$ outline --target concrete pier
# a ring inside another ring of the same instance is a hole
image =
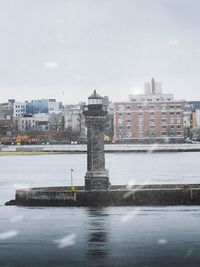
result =
[[[95,206],[132,206],[165,205],[200,205],[200,184],[167,184],[165,185],[136,185],[131,188],[122,185],[116,186],[111,186],[109,190],[89,191],[85,191],[83,186],[76,187],[76,191],[72,192],[69,187],[48,187],[40,188],[20,189],[16,191],[16,196],[15,201],[9,202],[6,205],[12,204],[28,206],[76,206],[80,207]]]

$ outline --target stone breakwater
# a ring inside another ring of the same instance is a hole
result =
[[[46,187],[40,188],[20,189],[16,191],[16,196],[15,200],[6,203],[6,205],[42,206],[77,206],[81,207],[94,206],[126,206],[171,205],[200,205],[200,184],[179,184],[177,185],[169,184],[167,185],[136,185],[130,188],[126,186],[111,186],[109,190],[95,191],[85,191],[84,187],[78,186],[74,192],[71,191],[69,187]]]
[[[154,144],[150,145],[128,144],[105,144],[105,153],[130,152],[147,152],[151,153],[156,152],[200,152],[200,144]],[[83,144],[69,144],[67,145],[34,145],[12,146],[6,146],[0,145],[0,155],[8,154],[33,153],[37,154],[38,153],[87,153],[87,145]]]

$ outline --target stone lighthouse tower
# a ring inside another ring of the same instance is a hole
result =
[[[96,93],[95,89],[94,92],[88,99],[88,106],[86,106],[83,112],[86,120],[87,132],[87,172],[85,176],[85,190],[107,190],[110,184],[109,181],[109,175],[108,170],[105,169],[104,143],[104,130],[107,118],[107,113],[108,113],[106,109],[103,105],[103,98]]]

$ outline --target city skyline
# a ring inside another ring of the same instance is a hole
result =
[[[199,1],[179,0],[153,0],[150,5],[148,0],[134,0],[116,1],[112,0],[106,1],[88,0],[50,1],[44,0],[39,2],[31,0],[29,1],[21,0],[17,2],[11,0],[0,3],[0,25],[1,33],[0,54],[1,58],[0,67],[0,83],[1,97],[0,102],[4,102],[11,97],[21,101],[27,99],[44,98],[55,98],[66,103],[74,103],[87,100],[87,96],[95,89],[102,95],[108,95],[111,101],[126,100],[129,94],[143,93],[144,83],[153,77],[163,83],[163,92],[174,94],[176,99],[195,100],[200,100],[198,87],[200,83],[199,71],[200,57],[200,38],[198,33],[200,24],[200,20],[198,12],[200,5]]]

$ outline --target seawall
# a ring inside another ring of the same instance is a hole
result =
[[[156,152],[200,152],[200,144],[158,144],[148,145],[140,144],[142,145],[136,144],[105,144],[105,153],[139,152],[147,152],[151,153]],[[12,146],[6,146],[0,145],[0,155],[15,155],[24,153],[25,154],[37,154],[41,153],[45,154],[52,153],[87,153],[87,146],[84,144],[69,144],[67,145],[34,145]]]
[[[77,206],[81,207],[94,206],[125,206],[158,205],[200,205],[200,184],[194,184],[188,185],[181,184],[177,185],[138,185],[128,189],[126,186],[111,186],[110,190],[100,191],[85,191],[83,187],[76,187],[76,191],[72,192],[69,187],[46,187],[40,188],[20,189],[16,191],[16,197],[14,202],[7,203],[7,205],[12,204],[30,206]]]

